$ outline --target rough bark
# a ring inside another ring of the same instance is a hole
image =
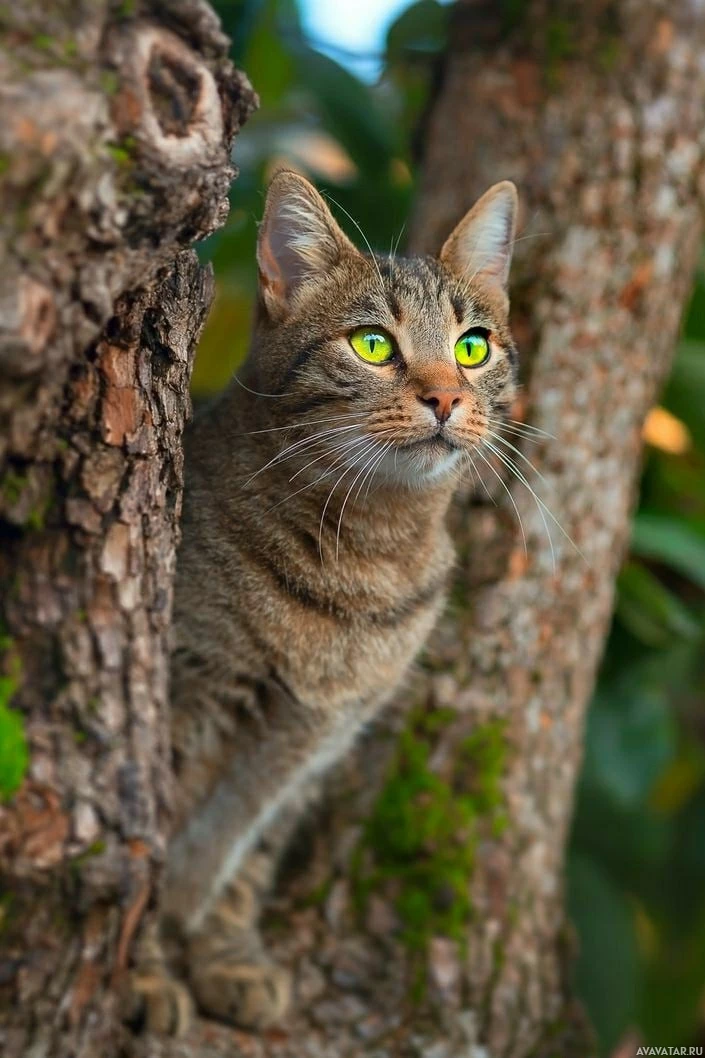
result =
[[[11,704],[24,715],[31,756],[29,771],[18,794],[0,809],[0,864],[3,873],[0,942],[0,1051],[9,1058],[113,1055],[119,1042],[116,995],[139,921],[152,896],[163,854],[168,812],[167,640],[182,483],[181,433],[189,408],[188,388],[193,354],[212,296],[212,275],[186,247],[221,224],[227,214],[231,140],[255,102],[248,82],[231,67],[217,19],[204,0],[3,5],[0,15],[0,164],[2,291],[0,298],[0,599],[2,610],[2,670],[16,687]]]
[[[640,461],[642,421],[669,366],[702,237],[705,16],[697,0],[527,3],[514,26],[498,25],[497,5],[469,2],[458,6],[443,86],[428,124],[422,196],[412,241],[417,249],[434,250],[477,194],[498,178],[512,177],[520,187],[528,239],[518,244],[513,284],[514,326],[528,371],[524,413],[530,423],[554,436],[524,447],[544,479],[527,474],[563,531],[517,481],[507,481],[527,534],[526,556],[511,503],[496,482],[497,511],[479,497],[456,512],[462,560],[454,603],[406,700],[448,710],[433,734],[416,720],[413,737],[430,747],[432,766],[440,777],[464,772],[475,794],[482,791],[482,755],[466,763],[460,754],[470,731],[503,732],[502,791],[507,822],[502,830],[492,796],[485,797],[486,821],[479,794],[467,945],[434,936],[424,956],[425,992],[413,988],[420,954],[410,953],[396,927],[403,871],[360,896],[360,871],[374,878],[375,855],[365,825],[384,781],[388,793],[398,717],[371,737],[337,778],[326,810],[318,819],[307,859],[279,891],[270,922],[275,948],[297,972],[299,1010],[283,1030],[260,1040],[219,1029],[162,1053],[181,1056],[233,1053],[259,1057],[422,1056],[426,1058],[585,1058],[594,1050],[570,995],[564,954],[570,943],[562,899],[562,864],[585,713],[609,622],[616,574],[625,548]],[[413,802],[419,819],[429,807],[428,795]]]

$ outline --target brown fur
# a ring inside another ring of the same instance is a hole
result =
[[[307,783],[338,758],[393,694],[443,606],[453,552],[444,522],[459,473],[480,444],[489,416],[499,417],[514,395],[516,357],[507,323],[506,277],[514,229],[515,193],[511,184],[496,185],[458,226],[437,259],[393,260],[362,255],[348,242],[313,187],[293,173],[279,173],[271,186],[259,241],[260,293],[251,351],[240,378],[194,424],[187,442],[187,481],[176,589],[172,682],[173,734],[178,820],[169,855],[163,921],[181,940],[190,987],[200,1006],[208,1012],[258,1029],[281,1017],[289,998],[286,977],[267,958],[257,932],[257,911]],[[364,325],[381,326],[394,337],[400,356],[390,364],[371,365],[358,358],[347,340],[352,329]],[[468,328],[481,326],[491,334],[491,360],[480,368],[463,370],[455,363],[453,344]],[[459,404],[441,428],[432,407],[448,395]]]

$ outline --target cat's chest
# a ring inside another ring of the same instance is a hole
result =
[[[390,697],[425,641],[444,602],[453,552],[445,533],[431,553],[414,567],[413,558],[378,564],[373,572],[347,569],[342,563],[329,574],[313,569],[307,577],[300,569],[289,569],[270,602],[265,620],[270,633],[276,616],[279,662],[284,676],[298,697],[322,708],[365,710]]]
[[[286,661],[288,679],[298,697],[317,707],[351,712],[356,715],[369,709],[373,713],[377,705],[388,699],[401,682],[412,661],[423,645],[435,621],[444,596],[439,594],[399,620],[394,626],[387,626],[360,618],[328,620],[319,618],[311,622],[301,620],[300,632],[291,641]]]

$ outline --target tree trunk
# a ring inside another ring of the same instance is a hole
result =
[[[416,250],[434,250],[480,191],[502,177],[516,180],[524,205],[526,241],[519,241],[512,286],[514,327],[527,372],[523,416],[538,429],[536,445],[513,439],[544,477],[539,479],[517,458],[552,515],[510,476],[511,501],[494,478],[498,509],[476,496],[456,510],[461,563],[452,603],[402,709],[341,768],[302,862],[284,880],[269,918],[273,946],[298,975],[298,1011],[283,1030],[260,1040],[220,1030],[162,1053],[177,1056],[243,1053],[255,1057],[350,1056],[448,1058],[587,1058],[595,1049],[570,991],[566,963],[572,944],[563,909],[562,866],[586,708],[610,620],[615,578],[626,544],[640,462],[642,422],[668,369],[702,240],[703,141],[705,17],[697,0],[601,2],[526,3],[513,26],[500,23],[495,4],[468,1],[457,8],[443,83],[427,125],[421,201],[411,242]],[[525,555],[513,503],[527,533]]]
[[[0,300],[0,597],[2,608],[2,719],[24,717],[30,766],[18,793],[0,809],[0,863],[3,870],[0,969],[0,1050],[6,1058],[112,1055],[120,1040],[116,997],[138,923],[153,894],[163,856],[169,803],[167,688],[167,640],[182,483],[181,429],[189,412],[188,386],[194,350],[212,297],[212,275],[186,246],[220,226],[227,215],[231,140],[255,103],[252,89],[227,61],[228,42],[204,0],[45,4],[30,2],[2,7],[0,158],[2,289]],[[21,765],[21,750],[0,746],[0,780]]]
[[[515,480],[510,487],[526,531],[528,559],[514,530],[508,543],[505,569],[496,584],[474,587],[466,632],[465,671],[456,671],[453,700],[475,717],[505,717],[512,749],[503,781],[510,826],[479,861],[473,884],[474,922],[470,930],[466,1001],[474,1013],[478,1037],[494,1058],[557,1054],[579,1058],[588,1052],[580,1033],[571,1041],[562,868],[575,782],[580,768],[584,718],[609,625],[616,576],[626,548],[641,459],[641,425],[668,372],[703,239],[705,69],[702,62],[705,20],[701,3],[614,0],[588,5],[568,0],[528,4],[508,33],[488,4],[467,1],[457,11],[453,48],[441,94],[430,122],[422,206],[414,232],[415,247],[429,251],[476,194],[498,177],[513,178],[522,190],[526,240],[518,242],[513,291],[513,324],[526,362],[526,420],[553,436],[535,444],[518,443],[543,477],[538,478],[516,457],[546,508]],[[483,529],[469,524],[470,578],[482,563]]]

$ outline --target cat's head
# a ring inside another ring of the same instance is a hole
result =
[[[282,424],[304,423],[345,467],[376,466],[375,476],[406,485],[425,485],[459,468],[465,455],[473,456],[496,429],[516,390],[516,353],[508,327],[507,281],[516,223],[517,196],[514,184],[502,181],[487,191],[450,234],[437,257],[399,258],[361,253],[344,234],[318,192],[300,175],[283,170],[272,179],[258,241],[259,303],[253,348],[247,369],[256,389],[281,394],[280,400],[267,401],[268,411]]]

